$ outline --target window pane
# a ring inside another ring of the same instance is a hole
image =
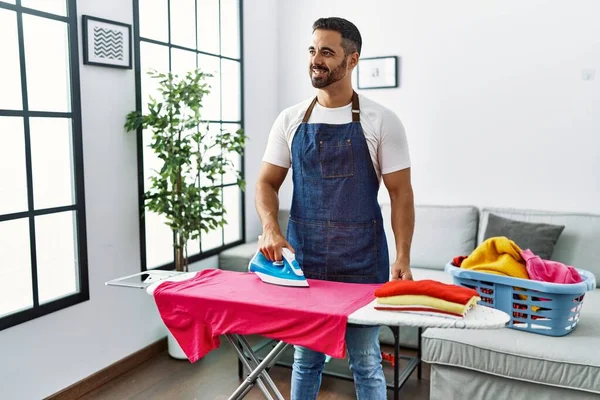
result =
[[[222,120],[231,121],[236,121],[241,120],[240,105],[241,94],[240,71],[240,62],[222,59]]]
[[[200,244],[199,240],[195,239],[197,240],[188,240],[187,256],[190,257],[196,255],[200,253]]]
[[[203,136],[202,146],[206,146],[210,147],[204,153],[204,147],[202,150],[203,163],[205,166],[209,162],[211,157],[221,155],[221,150],[220,146],[213,146],[216,136],[220,131],[220,123],[212,123],[210,124],[200,124],[200,131]],[[200,174],[200,186],[214,186],[221,185],[221,177],[219,173],[213,175],[214,181],[210,180],[206,172],[202,171]]]
[[[173,244],[173,235],[170,227],[165,224],[166,220],[163,216],[159,215],[147,210],[145,212],[146,251],[147,259],[147,269],[151,269],[174,261]]]
[[[35,217],[35,223],[37,254],[38,291],[40,304],[44,303],[78,292],[78,273],[77,240],[75,215],[73,211],[44,215]]]
[[[23,109],[21,91],[21,80],[18,41],[16,13],[12,11],[0,9],[0,46],[0,52],[2,60],[0,64],[0,109]]]
[[[158,101],[161,101],[161,95],[158,91],[158,80],[150,77],[147,73],[150,69],[155,69],[160,72],[165,73],[169,73],[169,48],[165,46],[141,42],[140,47],[141,65],[142,77],[141,75],[142,111],[146,115],[148,112],[147,105],[151,97]],[[163,163],[149,146],[152,142],[152,130],[145,130],[143,133],[143,144],[144,186],[145,190],[149,190],[151,176],[156,176],[156,171],[160,171]]]
[[[62,118],[31,118],[30,123],[34,203],[35,209],[39,209],[70,205],[74,204],[74,195],[72,161],[71,120]]]
[[[230,168],[223,176],[223,184],[237,183],[237,175],[234,171],[241,171],[241,157],[238,153],[224,151],[224,156],[233,163],[233,170]],[[223,124],[223,129],[225,132],[234,133],[241,128],[240,124]]]
[[[33,302],[31,270],[29,224],[29,219],[22,219],[0,222],[0,262],[0,316],[18,311],[33,306]]]
[[[168,47],[144,42],[140,42],[141,75],[142,112],[145,114],[148,112],[147,105],[151,95],[155,99],[159,100],[159,94],[157,90],[158,85],[156,79],[152,79],[148,74],[151,69],[155,69],[159,72],[165,73],[169,73],[169,51]]]
[[[195,20],[195,0],[173,0],[170,2],[171,8],[170,12],[171,20],[171,43],[177,45],[195,49],[196,45]]]
[[[139,0],[140,37],[147,38],[164,42],[168,42],[168,4],[167,0]]]
[[[144,190],[147,191],[151,186],[151,181],[152,177],[156,177],[161,169],[164,163],[156,154],[150,146],[153,140],[152,137],[152,130],[143,130],[143,156],[144,178]]]
[[[212,230],[207,233],[203,231],[201,237],[202,242],[201,243],[201,247],[203,252],[219,247],[223,245],[222,240],[222,234],[223,228],[219,227]],[[219,196],[221,196],[222,189],[218,189]]]
[[[201,246],[202,252],[206,252],[216,248],[222,246],[222,228],[218,228],[213,230],[208,233],[202,232],[201,241],[202,239]]]
[[[27,184],[24,133],[23,128],[23,119],[15,117],[0,117],[0,172],[0,186],[2,195],[0,197],[0,215],[18,212],[27,211],[28,207],[27,200]],[[2,264],[1,258],[0,260],[0,269]]]
[[[206,80],[210,87],[210,92],[202,101],[202,105],[201,118],[204,120],[220,120],[220,83],[219,79],[220,69],[220,61],[218,57],[216,57],[199,54],[198,57],[198,67],[202,72],[214,75]]]
[[[224,188],[223,189],[223,202],[226,213],[225,216],[226,224],[224,227],[224,240],[226,244],[242,239],[241,224],[241,218],[242,214],[241,205],[241,190],[236,186],[229,186]]]
[[[239,19],[239,0],[221,0],[221,7],[220,11],[221,15],[221,55],[234,58],[240,58],[240,42]]]
[[[197,29],[198,45],[198,50],[219,55],[219,0],[204,0],[202,1],[198,1],[197,20],[198,25]]]
[[[67,24],[62,22],[25,14],[23,16],[25,56],[26,66],[29,110],[44,111],[70,112],[70,70],[69,51],[68,47],[69,43]]]
[[[187,51],[174,48],[171,48],[171,71],[176,74],[178,74],[182,77],[187,73],[193,71],[196,67],[197,58],[195,52]]]
[[[21,0],[22,6],[46,12],[63,16],[67,16],[66,5],[66,0]]]

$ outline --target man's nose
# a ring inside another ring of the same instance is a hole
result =
[[[316,54],[312,56],[311,63],[314,65],[322,65],[323,63],[323,57],[318,53],[316,53]]]

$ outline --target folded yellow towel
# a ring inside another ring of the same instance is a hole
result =
[[[461,264],[461,268],[518,278],[530,279],[526,269],[526,264],[521,255],[521,250],[515,242],[505,237],[492,237],[480,244]]]
[[[475,306],[480,299],[479,297],[474,296],[465,304],[455,303],[429,296],[421,295],[396,295],[398,296],[380,297],[377,298],[377,303],[383,305],[402,305],[425,306],[432,307],[441,310],[463,315],[471,308]]]

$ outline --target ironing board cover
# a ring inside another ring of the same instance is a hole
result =
[[[310,287],[285,287],[263,283],[255,274],[223,270],[209,269],[199,272],[191,278],[183,281],[164,281],[154,289],[153,294],[160,316],[190,361],[194,362],[220,345],[219,336],[228,333],[244,335],[257,334],[295,345],[301,345],[337,358],[345,357],[345,334],[349,315],[374,300],[374,291],[380,284],[361,284],[308,280]]]
[[[478,305],[468,312],[464,318],[460,319],[447,318],[439,316],[435,316],[415,314],[390,311],[384,311],[375,309],[376,302],[375,300],[351,314],[348,318],[349,323],[369,325],[408,326],[427,328],[431,327],[440,328],[479,329],[497,329],[505,327],[510,320],[510,316],[505,312],[485,306]]]

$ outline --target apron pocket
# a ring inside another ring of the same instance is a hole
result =
[[[376,277],[378,269],[378,259],[376,231],[376,225],[375,221],[363,223],[348,223],[330,222],[328,226],[327,237],[327,276],[331,278],[336,277]]]
[[[307,278],[314,278],[321,279],[325,277],[326,269],[325,261],[326,259],[326,248],[322,238],[327,234],[327,223],[318,221],[301,220],[291,216],[288,223],[287,238],[288,241],[295,251],[295,256],[304,273]]]
[[[354,165],[353,160],[352,143],[350,139],[343,141],[332,141],[328,142],[324,141],[319,141],[319,154],[321,166],[322,178],[333,178],[353,176],[353,169]]]

